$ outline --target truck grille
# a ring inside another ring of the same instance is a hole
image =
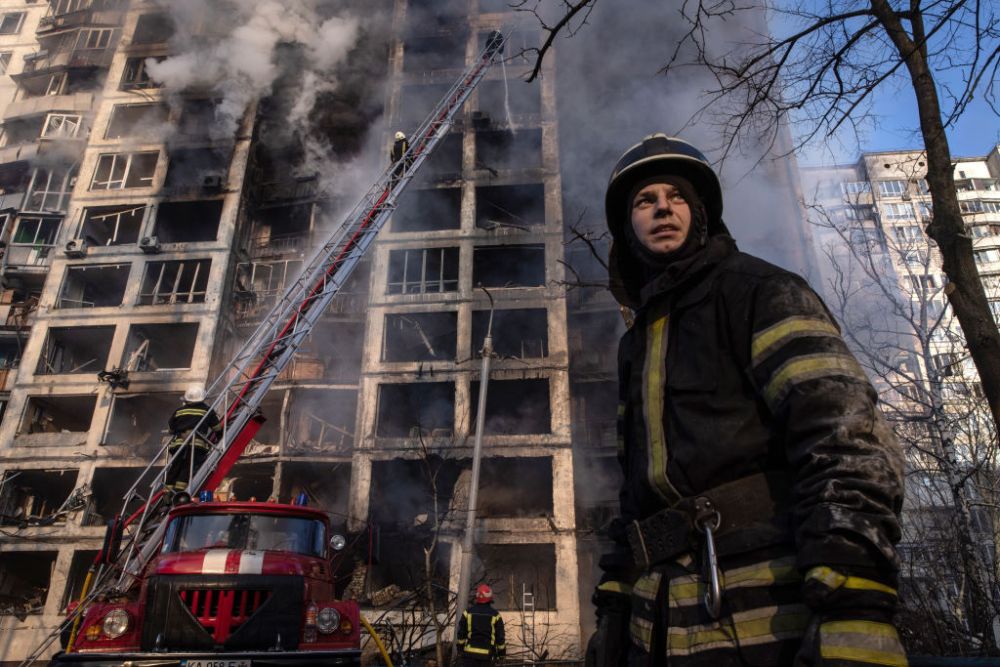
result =
[[[245,590],[199,589],[180,589],[178,593],[183,604],[213,638],[217,643],[222,643],[254,613],[255,613],[270,596],[270,590]]]

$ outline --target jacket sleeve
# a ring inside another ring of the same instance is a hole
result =
[[[495,641],[494,648],[502,655],[506,653],[505,631],[504,622],[501,614],[495,611],[495,615],[496,619],[495,624]]]
[[[176,433],[178,429],[177,423],[177,419],[176,410],[171,415],[168,421],[168,430],[172,433]]]
[[[839,328],[820,299],[799,276],[783,273],[759,284],[752,302],[750,363],[753,380],[783,435],[786,455],[793,472],[792,500],[799,569],[804,572],[818,566],[830,566],[841,572],[869,577],[894,587],[899,565],[894,545],[901,539],[898,519],[903,493],[903,457],[899,445],[877,409],[877,396],[857,361],[840,337]]]
[[[456,636],[457,643],[461,648],[468,642],[468,611],[465,611],[459,619]]]

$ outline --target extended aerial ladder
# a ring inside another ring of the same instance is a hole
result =
[[[207,390],[213,412],[222,416],[222,431],[201,466],[191,472],[187,490],[192,496],[204,490],[214,491],[235,464],[264,421],[259,408],[268,391],[352,273],[395,208],[397,199],[452,125],[456,115],[488,70],[500,58],[507,36],[497,31],[490,34],[483,50],[411,136],[408,149],[400,160],[386,168],[324,245],[316,253]],[[96,562],[98,566],[92,577],[94,581],[78,609],[98,595],[126,591],[133,585],[155,553],[165,528],[163,484],[170,461],[160,470],[155,469],[166,448],[166,444],[125,495],[122,512],[115,519]],[[22,664],[28,664],[39,657],[58,634],[57,630]],[[194,428],[174,456],[179,456],[184,447],[193,447],[199,428]]]

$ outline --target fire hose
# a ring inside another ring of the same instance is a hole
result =
[[[372,638],[382,656],[385,663],[386,667],[393,667],[393,664],[381,640],[372,625],[362,616],[360,616],[360,622]]]

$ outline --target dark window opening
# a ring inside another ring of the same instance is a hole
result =
[[[324,379],[331,382],[343,384],[357,384],[361,369],[362,347],[364,339],[364,321],[357,319],[335,319],[316,329],[308,342],[308,348],[304,347],[302,351],[317,360],[322,366]]]
[[[385,318],[385,331],[383,343],[382,360],[388,362],[408,362],[442,360],[454,360],[456,356],[457,334],[457,312],[452,312],[430,313],[387,314]]]
[[[306,493],[311,505],[319,507],[331,514],[331,519],[334,524],[343,523],[347,516],[350,492],[351,464],[344,462],[329,462],[319,463],[293,462],[283,462],[279,494],[279,501],[290,502],[301,493]]]
[[[552,461],[551,457],[523,458],[510,458],[490,457],[483,458],[478,499],[478,511],[483,517],[502,518],[522,518],[551,516],[553,512],[553,482]],[[464,487],[468,488],[469,482],[465,480]],[[471,480],[471,469],[468,473]]]
[[[467,509],[468,487],[468,475],[465,476],[465,492],[457,494],[462,496],[460,507],[455,504],[456,485],[464,471],[470,470],[471,464],[468,460],[448,459],[433,455],[423,460],[409,460],[373,461],[371,474],[370,501],[372,520],[384,529],[406,531],[422,528],[426,530],[432,529],[434,522],[434,492],[431,481],[433,476],[437,491],[438,521],[462,520]]]
[[[350,390],[326,390],[317,392],[309,391],[297,392],[290,402],[291,410],[286,452],[291,455],[309,455],[347,453],[353,449],[357,404],[357,392]]]
[[[311,204],[297,204],[271,207],[260,209],[254,215],[254,227],[256,234],[251,243],[250,253],[256,257],[303,253],[308,249],[309,235],[312,228],[313,208]]]
[[[190,369],[199,328],[198,323],[162,323],[160,324],[135,324],[130,327],[126,348],[122,361],[122,367],[135,372],[186,369]]]
[[[8,147],[36,141],[40,136],[44,136],[43,127],[47,126],[47,119],[41,116],[24,119],[15,119],[4,121],[2,127],[4,146]],[[76,116],[77,124],[80,116]],[[48,135],[54,136],[54,132]]]
[[[467,0],[409,0],[407,11],[407,23],[411,28],[411,33],[421,33],[425,34],[437,30],[453,30],[457,21],[461,20],[467,15],[468,5]]]
[[[58,552],[50,551],[36,551],[0,553],[0,616],[13,616],[21,620],[30,615],[42,614],[51,582],[51,577]]]
[[[68,167],[34,168],[25,198],[23,209],[27,211],[38,211],[45,212],[58,211],[65,212],[77,178],[77,166],[73,165]]]
[[[96,403],[96,396],[51,396],[41,397],[33,396],[28,399],[20,432],[30,434],[45,433],[82,432],[89,431]]]
[[[139,153],[105,154],[100,156],[90,188],[92,190],[110,190],[131,188],[148,187],[152,185],[159,154],[158,152],[142,152]]]
[[[617,333],[622,322],[620,315],[611,309],[593,312],[579,313],[574,318],[574,325],[570,339],[570,360],[571,370],[576,376],[599,373],[614,373],[617,356],[617,339],[608,332]]]
[[[477,562],[473,577],[474,583],[485,582],[493,588],[495,607],[499,610],[521,610],[524,591],[532,593],[536,610],[554,610],[556,602],[555,575],[555,546],[551,544],[479,544],[477,548]]]
[[[543,245],[509,245],[505,246],[485,246],[473,248],[473,285],[489,287],[540,287],[545,285],[545,250]]]
[[[211,259],[201,260],[148,262],[137,305],[155,305],[185,303],[204,303],[206,294]]]
[[[453,32],[444,36],[413,37],[407,38],[404,44],[403,68],[405,73],[415,73],[446,69],[463,69],[465,64],[465,55],[467,34],[463,32]]]
[[[615,449],[617,441],[617,419],[618,387],[615,381],[604,380],[604,381],[574,383],[572,390],[572,417],[574,445],[595,449]]]
[[[574,492],[577,527],[583,530],[606,531],[610,523],[619,513],[618,493],[623,480],[621,468],[612,448],[610,455],[577,457],[574,462],[575,469],[574,476],[576,483]]]
[[[89,207],[84,210],[80,234],[83,239],[90,245],[97,246],[108,246],[137,243],[147,207],[144,205]]]
[[[4,387],[8,378],[8,372],[15,369],[19,366],[20,360],[22,343],[20,343],[16,340],[2,340],[0,343],[0,377],[2,377],[2,381],[0,381],[0,387]]]
[[[102,444],[111,447],[122,447],[132,455],[139,455],[150,458],[156,455],[169,434],[167,426],[169,418],[180,404],[180,395],[176,393],[153,393],[149,394],[115,394],[109,422]]]
[[[490,124],[507,122],[507,109],[514,116],[539,114],[541,110],[540,84],[536,83],[526,84],[520,81],[511,81],[507,82],[490,80],[482,82],[478,89],[478,100],[479,122]]]
[[[120,264],[116,265],[80,266],[68,267],[57,308],[84,308],[117,306],[122,303],[130,270],[130,264]]]
[[[128,104],[124,105],[116,105],[113,109],[105,136],[106,139],[117,139],[127,137],[138,137],[152,139],[164,136],[168,128],[167,123],[169,108],[162,104]]]
[[[269,312],[279,295],[284,293],[286,287],[300,275],[303,261],[299,259],[286,260],[245,262],[237,265],[234,283],[234,314],[238,323],[248,323]]]
[[[542,167],[542,133],[540,129],[523,129],[516,132],[506,131],[477,131],[475,138],[476,168],[493,172],[510,169],[529,169]]]
[[[436,189],[412,190],[404,194],[394,214],[393,232],[416,232],[459,229],[461,222],[461,188],[441,188]]]
[[[127,507],[123,505],[123,499],[131,487],[139,480],[144,468],[139,467],[96,468],[90,484],[92,492],[91,502],[83,523],[87,526],[95,526],[104,525],[118,514],[127,516],[139,508],[140,502],[137,498]],[[154,468],[140,483],[139,492],[148,491],[153,481],[160,472],[160,468]],[[170,413],[179,403],[175,398]]]
[[[154,234],[161,243],[196,242],[207,242],[216,240],[223,206],[222,200],[208,200],[206,201],[171,202],[161,203],[157,208]]]
[[[540,358],[548,355],[548,336],[547,313],[545,309],[506,309],[493,311],[492,338],[494,352],[501,357],[524,358]],[[480,350],[490,321],[490,311],[474,311],[472,315],[472,350]]]
[[[429,437],[434,438],[448,438],[452,436],[454,423],[455,391],[453,382],[423,382],[425,383],[385,384],[379,386],[378,411],[376,422],[376,435],[380,437],[411,438]]]
[[[401,588],[399,596],[405,595],[404,591],[423,591],[427,581],[423,549],[430,545],[429,535],[405,531],[389,529],[379,531],[378,558],[368,573],[370,587],[373,592],[371,603],[375,607],[393,602],[392,596],[387,600],[380,595],[381,591],[391,592],[390,586]],[[433,553],[431,567],[432,589],[435,595],[435,603],[439,608],[445,606],[449,581],[451,554],[451,544],[438,542]]]
[[[218,104],[218,99],[189,99],[184,101],[175,137],[187,141],[209,141],[212,137],[212,130],[216,124],[216,111]]]
[[[113,325],[103,327],[80,327],[50,328],[43,347],[36,373],[41,375],[52,374],[73,374],[90,373],[95,374],[105,369],[115,330]]]
[[[70,603],[78,601],[83,591],[83,585],[98,553],[96,550],[80,550],[74,552],[71,562],[61,605],[61,609],[65,610]]]
[[[138,17],[131,44],[149,44],[166,42],[174,35],[176,28],[173,18],[165,13],[148,13]]]
[[[417,129],[420,124],[427,117],[450,90],[450,85],[434,84],[427,85],[404,85],[401,89],[399,108],[398,128],[409,135]],[[435,156],[441,148],[439,144],[439,148],[435,150]],[[461,146],[461,136],[457,135],[460,144]],[[431,160],[435,159],[432,154]]]
[[[75,487],[78,474],[76,470],[10,470],[3,477],[0,499],[0,525],[49,525],[53,523],[65,523],[67,512],[72,508],[67,502]]]
[[[490,380],[487,393],[485,433],[489,435],[509,435],[542,434],[551,432],[551,413],[549,397],[549,384],[547,379],[527,379],[523,380]],[[470,382],[470,404],[472,408],[470,423],[470,433],[474,432],[480,385],[478,381]]]
[[[476,225],[480,228],[501,233],[513,231],[527,231],[530,227],[545,225],[545,209],[544,186],[540,184],[476,187]]]
[[[228,151],[216,148],[203,148],[181,149],[170,149],[168,156],[168,168],[163,187],[180,190],[195,189],[222,189],[228,174],[229,156]]]
[[[120,90],[136,90],[157,88],[162,86],[162,83],[154,81],[150,78],[146,68],[147,61],[154,61],[159,62],[165,59],[162,57],[144,57],[133,57],[126,60],[122,78],[119,87]]]
[[[243,464],[234,466],[231,472],[220,484],[216,494],[220,500],[227,499],[231,501],[246,501],[255,500],[263,502],[271,498],[274,492],[275,464]]]
[[[463,136],[458,133],[450,133],[441,139],[434,151],[422,165],[414,180],[415,184],[430,184],[456,181],[462,177],[463,153]]]
[[[459,250],[455,247],[436,248],[396,250],[390,252],[387,294],[405,294],[438,293],[458,291],[458,276]]]

